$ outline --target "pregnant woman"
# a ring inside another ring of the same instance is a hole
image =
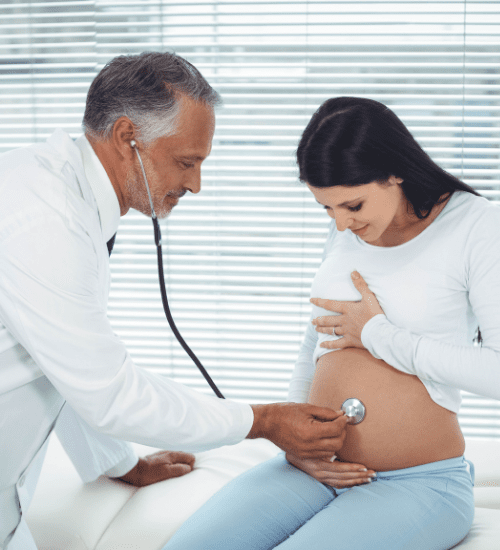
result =
[[[367,408],[362,422],[347,426],[343,447],[332,460],[301,460],[290,454],[265,462],[229,483],[179,529],[164,550],[305,550],[449,550],[466,536],[473,521],[473,465],[464,458],[465,444],[457,418],[461,389],[499,399],[500,393],[500,209],[459,180],[442,170],[428,157],[395,114],[379,102],[352,97],[327,100],[314,115],[303,133],[297,152],[300,177],[333,220],[325,249],[324,260],[314,280],[312,324],[307,330],[291,382],[289,399],[339,409],[347,398],[358,398]],[[479,324],[482,347],[473,347],[473,337]]]

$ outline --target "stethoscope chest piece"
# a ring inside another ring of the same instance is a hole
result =
[[[358,424],[364,419],[366,413],[366,409],[363,403],[359,399],[353,398],[349,398],[342,404],[341,408],[342,410],[348,418],[348,423],[353,425]]]

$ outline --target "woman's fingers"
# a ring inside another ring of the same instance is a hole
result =
[[[337,470],[332,471],[327,467],[323,470],[324,476],[324,483],[338,489],[343,488],[351,487],[362,484],[369,483],[376,477],[376,472],[372,470],[368,470],[364,466],[355,464],[337,462]]]
[[[315,459],[300,459],[288,452],[286,456],[288,461],[298,468],[304,471],[322,483],[326,484],[338,489],[368,483],[376,476],[376,472],[366,469],[363,465],[336,461],[332,462],[326,459],[321,460]]]
[[[369,483],[376,476],[376,472],[369,470],[364,466],[360,464],[347,463],[337,461],[333,462],[322,461],[321,470],[321,474],[322,482],[333,487],[338,489],[351,487],[362,484]]]
[[[365,466],[360,464],[354,463],[344,462],[337,460],[334,467],[331,471],[335,471],[339,473],[353,473],[366,472],[369,470]],[[373,472],[373,469],[368,471]]]
[[[327,470],[322,470],[326,473],[327,471],[330,477],[342,480],[359,479],[363,479],[372,476],[372,477],[376,476],[376,472],[371,471],[361,472],[344,472],[346,473],[338,472],[330,472]]]
[[[338,315],[324,316],[318,317],[312,320],[312,325],[316,326],[316,330],[320,331],[321,328],[332,327],[337,326],[342,323],[343,319],[341,314],[336,314]]]
[[[315,477],[320,481],[335,488],[343,488],[350,487],[371,482],[376,476],[376,473],[372,472],[372,473],[367,472],[361,473],[334,473],[326,471],[317,472]]]
[[[328,479],[323,482],[324,484],[329,485],[336,489],[348,488],[369,483],[371,484],[372,478],[361,478],[363,479],[358,479],[343,481],[335,479]]]

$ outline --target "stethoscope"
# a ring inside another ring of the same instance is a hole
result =
[[[131,147],[136,151],[144,179],[150,204],[153,227],[154,227],[154,238],[157,249],[158,271],[161,294],[164,311],[169,324],[174,334],[181,345],[205,378],[217,397],[225,399],[224,397],[208,373],[194,353],[185,342],[176,326],[170,311],[168,303],[164,278],[163,259],[161,240],[161,232],[154,208],[149,186],[143,163],[134,139],[130,143]],[[366,410],[363,404],[360,400],[353,398],[349,398],[343,403],[341,408],[349,419],[348,424],[359,424],[365,417]]]

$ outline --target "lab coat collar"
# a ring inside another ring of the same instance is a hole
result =
[[[89,204],[93,205],[95,201],[92,191],[89,187],[83,164],[82,157],[74,142],[68,134],[61,129],[56,129],[54,133],[47,139],[47,144],[53,148],[57,154],[57,158],[62,162],[69,162],[69,163],[75,171],[77,178],[80,183],[80,186],[83,197]]]
[[[84,170],[96,200],[99,212],[103,234],[106,242],[110,240],[117,231],[120,220],[120,205],[116,193],[108,176],[103,166],[85,135],[81,135],[75,142],[82,155]]]

